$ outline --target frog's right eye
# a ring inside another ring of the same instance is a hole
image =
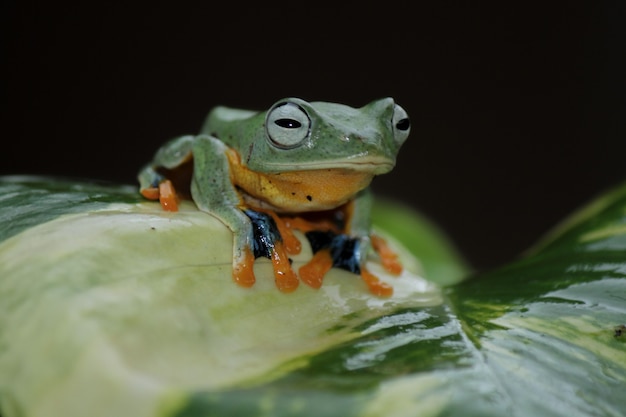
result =
[[[402,144],[407,138],[409,134],[411,125],[410,120],[406,111],[400,106],[396,104],[394,110],[392,121],[394,136],[395,139],[398,144]]]
[[[296,104],[291,102],[281,102],[276,105],[268,112],[265,125],[267,134],[271,144],[279,148],[286,149],[297,147],[309,136],[311,123],[310,118],[303,108]]]

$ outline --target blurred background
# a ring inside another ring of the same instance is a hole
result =
[[[362,2],[290,2],[228,2],[200,7],[183,2],[33,2],[4,1],[0,7],[3,57],[0,173],[61,175],[134,184],[137,171],[163,142],[175,136],[197,132],[207,112],[217,104],[262,110],[285,95],[361,106],[378,97],[393,96],[412,116],[412,132],[399,157],[394,172],[374,179],[373,187],[377,193],[397,199],[426,214],[443,229],[476,269],[489,269],[514,259],[560,220],[594,196],[626,178],[626,116],[626,3],[618,1],[558,1],[513,5],[506,2],[416,2],[402,7],[398,2],[377,2],[375,9]]]

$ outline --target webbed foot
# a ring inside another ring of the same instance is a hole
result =
[[[364,262],[361,258],[361,239],[349,237],[345,234],[338,234],[332,231],[321,231],[311,230],[305,234],[311,245],[314,255],[312,259],[298,270],[302,280],[313,288],[319,288],[325,275],[332,266],[343,269],[361,276],[371,293],[378,296],[387,297],[393,295],[393,288],[381,280],[364,267]],[[372,236],[373,249],[379,253],[383,267],[390,272],[396,275],[402,271],[402,267],[397,258],[396,254],[389,248],[384,240],[377,236]]]
[[[273,268],[276,286],[280,291],[288,293],[293,291],[299,286],[299,281],[295,273],[292,269],[288,254],[295,249],[292,245],[293,241],[285,245],[277,223],[275,220],[276,216],[272,213],[257,211],[247,209],[243,211],[251,221],[253,229],[252,256],[255,259],[259,257],[266,257],[272,261]],[[246,271],[244,275],[253,274],[251,271],[253,262],[246,262],[246,265],[241,265],[241,270]],[[298,240],[290,233],[291,238]],[[234,272],[239,271],[236,267]]]

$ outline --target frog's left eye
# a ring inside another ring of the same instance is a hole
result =
[[[268,137],[274,146],[284,149],[289,149],[299,146],[309,135],[311,122],[307,113],[297,104],[290,102],[283,102],[274,106],[268,113],[266,120],[266,129]]]
[[[394,136],[395,140],[400,144],[404,142],[408,136],[410,131],[410,120],[407,113],[403,108],[398,105],[395,105],[393,114],[392,121]]]

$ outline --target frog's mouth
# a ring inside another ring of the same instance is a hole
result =
[[[263,171],[275,173],[283,172],[304,171],[329,170],[345,170],[371,174],[375,176],[386,173],[392,170],[395,165],[395,161],[388,158],[367,156],[365,157],[356,157],[348,159],[332,160],[309,162],[295,162],[265,163]]]

